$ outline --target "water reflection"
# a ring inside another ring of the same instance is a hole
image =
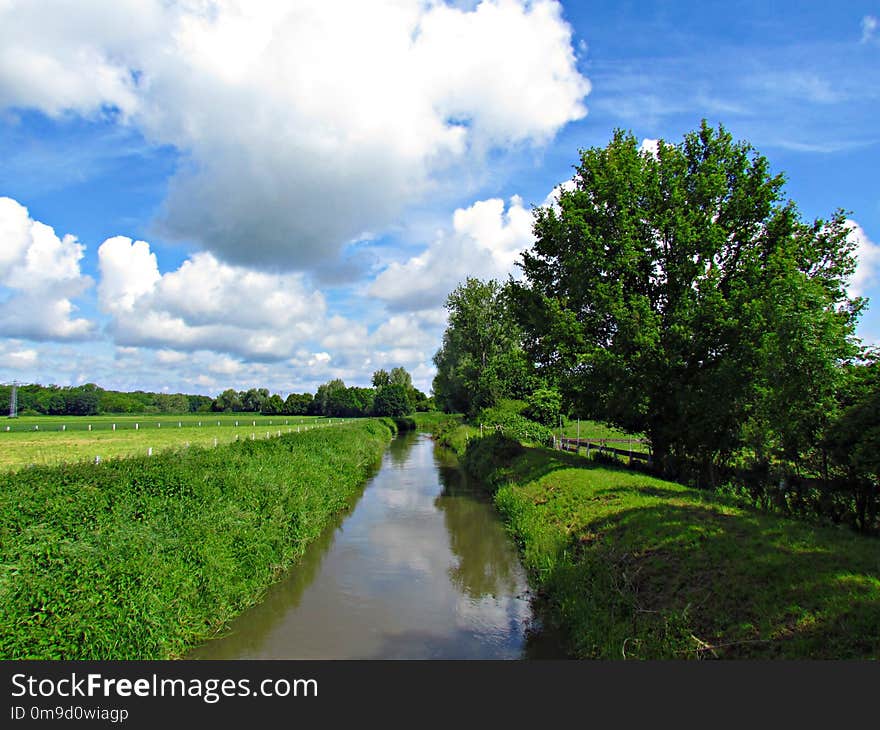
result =
[[[448,575],[453,584],[473,599],[516,594],[518,589],[519,559],[511,549],[510,538],[498,526],[498,518],[493,509],[487,507],[488,498],[477,488],[469,484],[462,470],[438,463],[438,474],[443,485],[443,493],[433,501],[436,508],[442,512],[452,551],[457,559],[456,563],[448,569]]]
[[[467,483],[449,455],[435,446],[426,436],[409,433],[396,437],[386,452],[379,471],[371,480],[351,513],[325,532],[284,580],[270,588],[264,600],[235,620],[227,636],[209,642],[191,653],[190,658],[510,658],[547,654],[530,628],[534,625],[525,576],[512,543],[484,494]],[[548,656],[561,657],[558,648]]]

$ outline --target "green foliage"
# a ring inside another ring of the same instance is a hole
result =
[[[496,404],[500,399],[524,397],[539,385],[532,368],[520,345],[521,333],[510,312],[505,289],[495,280],[484,282],[469,277],[465,283],[458,286],[447,298],[446,307],[449,313],[449,323],[445,332],[441,348],[433,358],[438,371],[433,383],[434,397],[439,407],[448,412],[475,413],[481,409]]]
[[[410,415],[414,410],[414,406],[410,396],[410,390],[401,384],[392,384],[381,388],[377,393],[373,405],[373,414],[380,416],[385,416],[396,417]]]
[[[419,428],[430,431],[434,440],[461,456],[465,453],[467,445],[470,439],[479,437],[480,433],[479,426],[475,427],[464,420],[464,416],[460,414],[450,414],[439,412],[432,413],[415,413],[415,419]]]
[[[218,395],[214,401],[211,409],[216,412],[237,412],[243,410],[242,400],[237,392],[232,389],[227,389]]]
[[[206,396],[181,394],[153,393],[141,391],[125,392],[106,390],[92,383],[79,386],[65,387],[30,384],[19,386],[18,391],[19,414],[29,412],[35,414],[88,416],[101,414],[154,413],[183,414],[209,410],[213,399]],[[0,386],[0,402],[9,404],[11,392],[11,386]]]
[[[348,387],[341,389],[334,390],[327,399],[325,407],[324,415],[335,417],[354,417],[367,415],[372,411],[375,392],[370,388]]]
[[[831,463],[830,467],[836,476],[846,484],[846,491],[852,494],[854,499],[854,514],[856,526],[864,532],[874,532],[880,530],[880,427],[880,363],[875,360],[863,365],[851,367],[846,373],[847,380],[841,391],[841,400],[837,417],[828,428],[822,445]]]
[[[215,449],[193,448],[146,458],[108,460],[99,465],[81,463],[53,468],[38,467],[0,475],[0,659],[160,659],[178,657],[188,648],[223,629],[228,620],[259,599],[265,587],[302,554],[306,545],[319,535],[332,515],[347,507],[379,458],[390,436],[389,428],[377,421],[363,421],[268,440],[244,441]]]
[[[284,415],[306,415],[310,412],[310,408],[313,401],[313,396],[308,393],[300,394],[290,393],[284,403]]]
[[[549,445],[552,439],[552,431],[545,426],[529,419],[522,414],[526,407],[524,401],[508,400],[503,400],[495,407],[484,409],[472,420],[476,424],[482,424],[485,433],[487,429],[500,433],[509,438],[532,444]]]
[[[323,415],[329,415],[330,405],[331,401],[345,390],[346,387],[344,381],[340,379],[334,379],[319,386],[314,397],[314,406],[318,414]]]
[[[388,385],[396,385],[401,387],[408,392],[412,391],[413,387],[411,375],[402,367],[395,367],[390,371]]]
[[[267,415],[282,415],[285,410],[285,403],[278,394],[273,394],[264,401],[261,411],[262,414]]]
[[[559,424],[562,402],[561,396],[557,389],[540,388],[526,398],[527,406],[522,414],[528,418],[549,427]]]
[[[251,388],[242,395],[241,400],[243,411],[254,412],[262,412],[269,397],[269,391],[264,388]]]
[[[562,191],[556,207],[537,208],[535,215],[536,244],[523,255],[524,284],[512,284],[512,295],[530,355],[559,382],[564,395],[578,413],[650,436],[656,461],[673,472],[679,459],[695,460],[710,472],[745,447],[762,457],[796,459],[821,434],[834,400],[840,362],[855,355],[854,324],[863,302],[847,298],[845,285],[854,268],[853,243],[847,239],[843,211],[828,221],[801,222],[794,204],[782,199],[783,177],[770,175],[768,162],[745,143],[735,143],[723,128],[715,130],[704,124],[677,145],[661,142],[656,155],[640,152],[635,136],[618,131],[607,147],[583,150],[572,190]]]

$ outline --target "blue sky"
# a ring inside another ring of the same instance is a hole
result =
[[[364,386],[375,368],[404,365],[427,391],[444,325],[444,296],[466,275],[505,277],[531,239],[531,210],[572,174],[580,148],[605,145],[617,127],[643,138],[676,142],[705,118],[753,144],[787,180],[786,192],[808,220],[846,209],[859,244],[860,266],[851,290],[874,299],[880,294],[880,125],[880,3],[653,2],[314,3],[85,1],[69,3],[12,0],[0,8],[0,380],[68,384],[91,381],[110,388],[216,393],[227,387],[265,386],[279,393],[310,391],[333,376]],[[869,308],[859,327],[865,341],[880,342],[880,314]]]

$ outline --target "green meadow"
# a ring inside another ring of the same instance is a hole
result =
[[[307,544],[317,537],[333,515],[349,507],[378,462],[396,424],[382,419],[366,419],[267,439],[244,439],[215,448],[192,447],[165,450],[155,455],[31,467],[0,473],[0,659],[153,659],[177,657],[197,643],[222,631],[230,619],[260,599],[264,589],[301,556]]]
[[[258,414],[238,413],[234,414],[204,414],[180,416],[39,416],[8,419],[0,423],[0,470],[16,469],[32,465],[46,466],[79,461],[91,461],[126,456],[145,456],[151,448],[154,454],[168,449],[193,446],[212,447],[249,439],[258,440],[342,422],[339,418],[292,416],[262,416]]]

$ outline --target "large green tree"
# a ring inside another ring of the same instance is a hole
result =
[[[769,162],[746,143],[736,142],[723,127],[715,129],[704,123],[677,144],[659,143],[656,153],[642,150],[632,134],[617,131],[607,147],[582,150],[572,188],[559,193],[558,204],[535,209],[535,245],[523,255],[524,282],[512,285],[517,314],[526,332],[526,349],[547,370],[554,374],[579,412],[649,436],[658,462],[671,468],[677,455],[711,468],[743,446],[793,458],[821,432],[828,406],[833,402],[840,363],[855,353],[854,326],[862,301],[848,299],[845,287],[856,262],[841,211],[827,221],[802,222],[794,204],[783,197],[783,176],[770,174]]]
[[[437,373],[433,382],[434,397],[439,407],[448,412],[476,412],[483,408],[494,406],[501,398],[523,398],[534,390],[538,383],[530,363],[521,346],[522,333],[511,312],[505,287],[495,280],[484,281],[469,278],[449,295],[446,303],[449,319],[440,350],[434,356]]]
[[[380,389],[376,394],[372,412],[378,416],[389,416],[394,417],[405,416],[413,412],[414,405],[410,395],[410,390],[400,383],[393,383]]]

